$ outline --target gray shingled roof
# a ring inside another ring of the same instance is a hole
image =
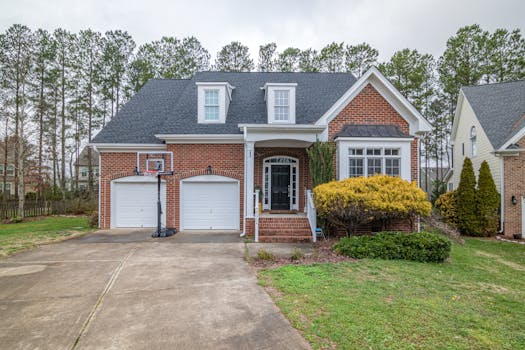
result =
[[[480,123],[494,148],[498,149],[517,133],[520,130],[525,127],[525,80],[510,82],[464,87],[463,86],[462,90],[466,98],[472,107]]]
[[[190,80],[150,80],[119,112],[94,139],[93,143],[161,143],[153,134],[240,134],[239,123],[267,124],[267,110],[264,98],[264,90],[259,89],[266,83],[297,83],[296,92],[296,124],[314,124],[357,80],[351,73],[286,73],[274,72],[268,73],[256,72],[244,73],[222,72],[202,72],[197,74]],[[197,89],[196,82],[229,82],[234,88],[225,124],[197,124]]]
[[[397,125],[365,125],[347,124],[342,127],[341,131],[334,135],[334,139],[338,137],[380,137],[401,138],[405,138],[411,136],[406,133],[402,132]]]

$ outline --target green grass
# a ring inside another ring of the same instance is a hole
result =
[[[33,221],[29,221],[25,222],[8,224],[0,224],[0,257],[9,255],[19,251],[31,248],[37,245],[64,239],[71,236],[75,233],[89,231],[88,218],[83,216],[58,216],[54,217],[47,217]]]
[[[453,244],[450,261],[442,264],[409,262],[409,261],[364,260],[354,263],[320,264],[308,266],[291,265],[259,273],[260,284],[267,287],[282,312],[312,345],[314,349],[332,348],[349,349],[525,349],[525,246],[521,245],[477,239],[467,239],[464,245]]]

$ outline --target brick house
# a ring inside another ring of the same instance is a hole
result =
[[[459,183],[462,166],[465,157],[471,158],[476,175],[482,162],[487,161],[494,179],[496,186],[501,195],[501,227],[504,234],[510,237],[514,234],[521,233],[525,236],[525,80],[510,82],[464,87],[460,90],[452,132],[453,152],[453,173],[449,183],[450,187],[456,189]]]
[[[100,153],[100,228],[155,226],[155,202],[150,195],[156,196],[156,179],[134,175],[134,168],[143,166],[138,154],[164,152],[173,164],[174,175],[164,177],[161,192],[164,208],[164,225],[186,231],[203,229],[240,231],[261,241],[293,241],[313,239],[312,231],[315,227],[315,214],[311,199],[311,187],[306,149],[317,140],[335,142],[337,149],[335,174],[338,179],[382,173],[399,176],[410,181],[418,181],[418,135],[431,129],[428,123],[376,68],[372,68],[358,80],[350,73],[254,73],[201,72],[188,80],[151,80],[124,106],[119,113],[94,139],[91,145]],[[261,216],[255,210],[254,193],[260,193]],[[410,229],[406,223],[397,223],[398,228]]]

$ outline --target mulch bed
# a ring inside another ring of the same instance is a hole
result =
[[[336,253],[332,250],[332,246],[340,240],[337,238],[330,238],[325,240],[321,240],[313,244],[314,250],[312,254],[303,256],[300,260],[293,260],[288,257],[276,257],[275,260],[264,260],[256,258],[252,258],[250,262],[252,266],[257,270],[268,269],[272,269],[287,265],[308,265],[318,263],[333,263],[347,261],[355,262],[357,259],[347,257]]]

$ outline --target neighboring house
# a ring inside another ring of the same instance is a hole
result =
[[[85,147],[81,152],[77,161],[75,164],[75,169],[78,169],[78,188],[80,191],[84,191],[88,189],[89,179],[89,168],[88,147]],[[98,191],[99,165],[99,154],[92,148],[91,155],[91,160],[93,175],[93,181],[94,189]]]
[[[187,80],[150,80],[119,112],[94,139],[91,145],[100,153],[100,228],[155,226],[156,179],[145,176],[133,176],[138,152],[172,151],[175,175],[163,177],[162,192],[166,226],[184,230],[208,229],[215,230],[238,230],[252,237],[256,229],[254,191],[261,188],[263,213],[258,222],[259,240],[264,241],[289,241],[312,240],[312,233],[308,217],[313,217],[309,192],[311,186],[306,149],[317,140],[336,142],[337,148],[335,172],[337,179],[381,173],[400,176],[409,181],[418,181],[418,135],[430,130],[430,125],[376,68],[372,68],[358,80],[350,73],[254,73],[202,72]],[[391,229],[410,230],[416,228],[407,221],[393,223]]]
[[[5,192],[7,196],[11,198],[17,194],[17,189],[15,185],[15,173],[16,169],[15,146],[14,138],[9,138],[6,145],[5,139],[0,140],[0,199]],[[34,161],[28,159],[25,164],[26,168],[25,175],[25,194],[36,192],[38,182],[38,178],[36,175],[36,171]],[[32,145],[29,144],[25,146],[32,148]],[[6,150],[6,146],[7,146],[7,153]]]
[[[512,82],[463,87],[460,92],[452,131],[453,151],[453,174],[450,181],[455,190],[458,186],[463,163],[465,157],[471,158],[476,174],[478,174],[481,163],[487,160],[497,188],[501,195],[502,227],[505,235],[510,236],[516,233],[525,233],[525,84],[524,80]]]

